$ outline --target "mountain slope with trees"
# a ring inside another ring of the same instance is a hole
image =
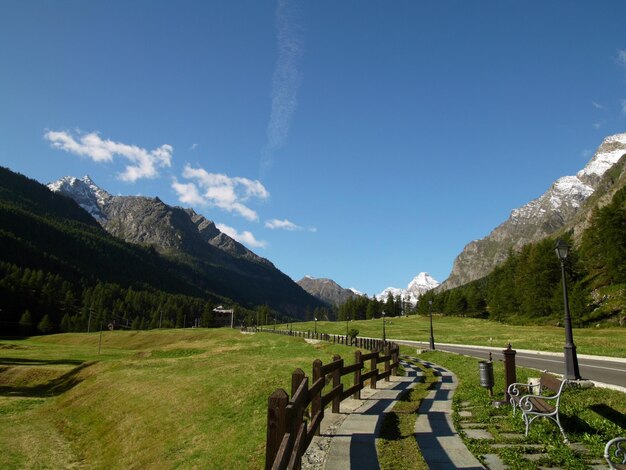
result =
[[[240,304],[242,311],[264,305],[282,316],[304,317],[306,310],[322,305],[281,273],[286,279],[269,275],[263,263],[254,263],[254,274],[242,273],[251,264],[244,259],[236,258],[229,260],[237,269],[212,264],[189,257],[166,257],[156,251],[154,247],[130,244],[106,232],[92,217],[69,198],[52,192],[40,183],[0,167],[0,324],[4,334],[33,333],[41,323],[40,331],[81,331],[103,322],[136,327],[162,326],[210,325],[213,305],[217,303]],[[287,279],[294,286],[283,295],[282,286],[288,284]],[[229,256],[221,250],[219,256]]]
[[[566,264],[568,289],[572,319],[577,327],[599,323],[626,325],[626,156],[622,158],[615,167],[604,175],[600,185],[603,189],[595,197],[588,200],[584,209],[585,217],[579,217],[555,236],[525,245],[520,251],[510,250],[506,260],[487,276],[459,287],[442,292],[429,291],[420,300],[418,311],[425,314],[428,310],[428,301],[433,300],[433,310],[449,315],[478,316],[511,323],[561,324],[564,312],[560,265],[555,253],[556,240],[558,235],[572,245]]]

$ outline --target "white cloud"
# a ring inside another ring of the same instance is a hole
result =
[[[289,231],[301,231],[305,230],[309,232],[313,233],[317,232],[317,228],[313,227],[306,228],[298,225],[292,222],[287,219],[270,219],[265,222],[265,227],[273,230],[276,229],[281,229]]]
[[[194,205],[204,205],[204,199],[200,194],[195,184],[191,183],[179,183],[175,177],[173,180],[172,187],[178,195],[179,201],[185,204]]]
[[[618,52],[617,61],[619,64],[625,67],[626,67],[626,50],[619,50]]]
[[[621,100],[622,113],[626,114],[626,99],[622,99],[624,100]]]
[[[269,193],[260,181],[239,177],[230,177],[224,174],[210,173],[201,168],[193,168],[187,164],[183,171],[183,177],[194,182],[186,183],[180,183],[176,180],[172,183],[172,187],[178,195],[180,201],[184,203],[204,205],[219,208],[242,216],[248,220],[255,221],[259,219],[258,214],[244,203],[253,198],[264,200],[269,197]]]
[[[193,143],[190,147],[189,151],[195,151],[197,149],[198,145],[197,143]]]
[[[267,242],[262,240],[257,240],[252,233],[248,231],[238,232],[235,228],[222,224],[216,224],[216,227],[222,232],[241,243],[249,247],[258,248],[267,248]]]
[[[52,147],[71,153],[89,158],[95,162],[112,162],[115,156],[120,156],[130,162],[119,176],[121,180],[132,182],[142,178],[155,178],[159,175],[158,168],[170,167],[173,150],[171,145],[165,144],[153,150],[149,151],[143,148],[114,141],[101,139],[97,132],[81,135],[76,138],[66,131],[49,131],[44,134],[44,138],[50,142]]]
[[[303,228],[290,221],[286,219],[283,220],[277,219],[266,220],[265,227],[272,229],[282,229],[290,231],[302,230]]]
[[[604,106],[594,101],[591,102],[593,103],[591,103],[594,108],[599,109],[605,109]]]

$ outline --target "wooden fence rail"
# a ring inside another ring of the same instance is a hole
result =
[[[319,333],[308,331],[284,330],[276,330],[271,328],[255,327],[242,327],[241,330],[248,332],[257,332],[270,333],[289,336],[301,337],[307,339],[313,339],[347,345],[369,350],[381,350],[387,345],[392,344],[392,342],[384,341],[380,339],[372,338],[352,337],[344,335],[336,335],[324,333]]]
[[[285,390],[279,388],[269,396],[268,403],[266,451],[266,470],[300,469],[302,457],[315,435],[319,435],[325,407],[330,403],[332,413],[338,413],[341,401],[349,397],[360,398],[360,393],[368,379],[370,387],[375,389],[378,380],[388,380],[391,375],[395,375],[399,362],[399,348],[396,344],[387,342],[382,352],[378,350],[364,354],[359,349],[355,353],[354,365],[346,365],[340,356],[335,355],[330,363],[324,364],[318,359],[312,363],[312,384],[301,369],[297,369],[292,373],[291,388],[291,400]],[[345,389],[340,378],[353,373],[353,385]],[[367,361],[369,361],[369,372],[362,373]],[[305,420],[305,411],[310,408],[309,421]],[[330,391],[323,393],[326,384],[332,385]],[[373,340],[373,344],[382,346],[382,341]],[[384,371],[379,371],[378,364],[384,364]]]

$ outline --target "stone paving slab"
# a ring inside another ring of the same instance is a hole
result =
[[[452,421],[452,397],[457,385],[456,376],[437,365],[432,367],[439,372],[440,380],[436,385],[436,389],[429,395],[420,408],[415,427],[415,436],[423,456],[430,468],[441,469],[482,469],[486,468],[469,451],[456,431]]]
[[[500,457],[496,454],[487,454],[483,456],[486,465],[489,470],[503,470],[506,468],[503,462]]]
[[[482,429],[466,429],[465,432],[468,438],[475,439],[485,440],[489,440],[493,439],[493,437],[491,433],[486,430]]]

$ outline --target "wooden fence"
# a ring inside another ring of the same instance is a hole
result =
[[[366,338],[358,337],[354,338],[344,335],[337,335],[307,331],[283,330],[276,330],[271,328],[253,327],[242,327],[242,331],[253,332],[260,332],[277,334],[289,336],[301,337],[307,339],[313,339],[352,346],[372,351],[375,350],[381,350],[387,345],[394,343],[374,338]]]
[[[366,344],[385,345],[383,351],[377,350],[364,354],[358,349],[355,353],[354,365],[346,365],[341,357],[336,355],[330,363],[324,364],[318,359],[313,362],[312,373],[312,384],[309,386],[309,379],[301,369],[297,369],[292,373],[291,390],[291,400],[284,389],[277,389],[268,399],[266,454],[265,470],[300,469],[302,457],[315,435],[319,435],[325,407],[330,403],[332,412],[338,414],[341,401],[351,396],[358,399],[365,383],[369,381],[369,387],[375,389],[377,381],[384,380],[388,381],[390,376],[395,374],[398,366],[399,348],[396,344],[373,339],[369,344],[365,338],[362,342],[356,341],[359,345]],[[353,385],[345,389],[340,377],[353,373]],[[332,383],[331,389],[327,394],[322,393],[327,383]],[[305,412],[310,406],[309,419],[305,420]],[[361,372],[369,361],[369,372]],[[378,364],[384,364],[384,371],[379,371]],[[336,335],[325,335],[331,337]]]

